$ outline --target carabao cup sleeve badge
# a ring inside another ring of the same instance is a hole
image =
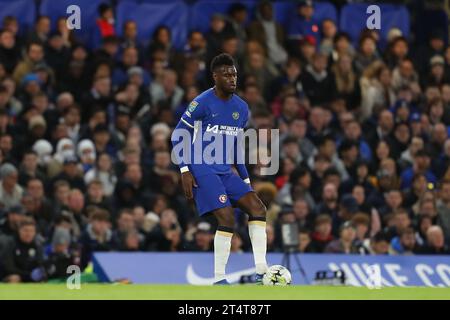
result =
[[[192,113],[196,108],[198,106],[198,102],[194,101],[193,101],[189,104],[188,111]]]

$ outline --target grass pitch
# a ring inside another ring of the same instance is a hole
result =
[[[24,299],[67,300],[117,300],[121,299],[130,300],[279,300],[314,300],[318,299],[331,300],[387,300],[398,299],[402,300],[433,299],[450,300],[450,288],[410,287],[390,287],[379,289],[369,289],[365,287],[300,286],[278,287],[271,287],[251,285],[213,286],[167,285],[106,284],[82,284],[80,290],[68,290],[65,285],[55,284],[0,284],[0,300]]]

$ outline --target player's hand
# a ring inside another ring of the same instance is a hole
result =
[[[193,187],[197,187],[197,185],[194,177],[191,172],[187,171],[187,172],[182,173],[181,178],[182,176],[182,182],[184,193],[187,199],[190,200],[193,198]]]

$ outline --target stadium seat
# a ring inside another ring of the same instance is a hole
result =
[[[74,30],[75,34],[83,41],[91,47],[97,46],[100,40],[100,35],[97,31],[96,33],[95,22],[98,15],[98,6],[102,3],[110,3],[110,0],[77,0],[76,3],[81,9],[81,30]],[[67,17],[68,15],[66,12],[68,6],[74,4],[74,0],[60,0],[56,1],[52,0],[42,0],[39,11],[41,15],[46,15],[50,17],[53,27],[56,27],[56,21],[61,17]]]
[[[287,25],[292,16],[296,14],[296,8],[297,4],[295,2],[285,1],[278,1],[273,3],[275,14],[275,18],[278,22],[284,26],[288,26]],[[327,18],[331,19],[337,23],[338,21],[338,14],[336,9],[334,5],[330,3],[326,2],[315,2],[314,5],[315,13],[314,15],[318,21],[322,21]]]
[[[138,25],[138,39],[147,44],[151,38],[153,31],[160,25],[164,25],[169,27],[172,33],[172,39],[175,47],[180,48],[184,45],[187,34],[188,16],[189,14],[188,7],[183,1],[167,2],[152,2],[138,3],[129,1],[119,3],[116,9],[117,27],[118,35],[121,35],[123,23],[130,19],[135,21]]]
[[[9,1],[1,0],[0,3],[0,23],[7,16],[14,16],[18,19],[20,26],[20,33],[24,34],[31,28],[32,28],[35,21],[36,13],[36,9],[34,1],[26,0]]]
[[[399,28],[402,32],[404,36],[408,37],[410,30],[410,18],[406,7],[402,5],[381,4],[379,5],[381,12],[381,26],[380,35],[381,41],[380,45],[383,48],[386,43],[387,35],[390,29],[395,28]],[[348,33],[355,44],[358,40],[358,36],[362,30],[366,28],[366,22],[369,15],[366,11],[369,4],[348,4],[342,8],[340,19],[340,30]]]
[[[203,32],[207,32],[209,28],[209,24],[211,16],[215,13],[220,13],[225,14],[233,2],[229,0],[199,0],[190,7],[190,11],[189,18],[190,22],[189,25],[191,30],[199,30]],[[249,13],[253,13],[256,7],[258,2],[253,0],[238,1],[249,9]],[[249,15],[249,19],[253,18]]]

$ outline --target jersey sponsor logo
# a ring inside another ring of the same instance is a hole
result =
[[[239,119],[239,112],[233,112],[232,115],[233,119],[235,120]]]
[[[227,135],[237,136],[239,132],[243,132],[243,128],[241,128],[234,126],[218,125],[214,125],[208,124],[207,128],[206,129],[206,133],[222,134]]]
[[[189,105],[188,110],[189,112],[193,112],[196,108],[198,106],[198,102],[194,101],[192,101]]]
[[[227,196],[224,194],[223,194],[219,196],[219,200],[221,203],[225,203],[227,200]]]

